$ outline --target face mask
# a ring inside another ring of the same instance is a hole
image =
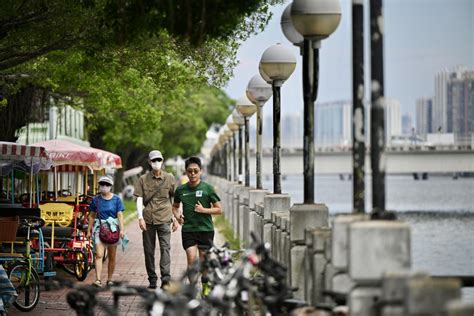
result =
[[[109,186],[99,186],[99,189],[101,193],[109,193],[111,191],[111,187]]]
[[[155,170],[160,170],[162,166],[162,162],[152,162],[151,165],[152,169]]]

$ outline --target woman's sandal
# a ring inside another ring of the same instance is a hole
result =
[[[103,287],[102,286],[102,282],[99,280],[95,280],[92,285],[93,286],[99,288]]]
[[[113,281],[109,280],[106,282],[107,287],[115,286],[117,284]]]

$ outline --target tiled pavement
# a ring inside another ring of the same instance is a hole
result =
[[[126,232],[130,240],[127,248],[125,252],[120,249],[117,254],[117,263],[114,275],[114,279],[118,281],[126,281],[128,284],[138,286],[148,286],[148,282],[145,267],[141,233],[138,226],[138,222],[135,220],[128,224],[126,228]],[[9,309],[9,315],[15,316],[24,315],[58,316],[67,315],[75,315],[75,313],[69,306],[66,300],[67,289],[58,290],[46,291],[42,290],[40,297],[40,301],[34,310],[28,313],[21,312],[12,306]],[[179,230],[171,234],[171,271],[172,279],[179,279],[186,269],[186,257],[181,245],[181,234]],[[137,296],[129,296],[120,298],[119,307],[119,315],[146,315],[141,305],[141,298]],[[111,292],[105,291],[99,293],[99,299],[103,302],[112,305],[113,299]],[[91,284],[95,279],[95,271],[91,270],[86,280],[79,283],[86,285]],[[74,280],[75,278],[62,272],[61,268],[57,268],[58,276]],[[157,273],[159,273],[159,246],[157,241],[156,258]],[[106,273],[107,269],[105,267],[102,276],[102,280],[106,280],[107,276]],[[100,310],[96,310],[96,315],[105,315]],[[220,238],[216,231],[216,239]]]

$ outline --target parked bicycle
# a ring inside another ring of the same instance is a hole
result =
[[[24,242],[25,248],[24,253],[18,253],[14,252],[0,256],[0,261],[5,265],[9,279],[16,291],[18,295],[14,303],[15,307],[20,310],[26,312],[33,310],[39,301],[40,295],[40,281],[39,276],[33,264],[33,259],[30,250],[31,236],[32,230],[38,229],[44,225],[44,220],[39,217],[33,216],[20,216],[19,229],[26,228],[26,237]]]

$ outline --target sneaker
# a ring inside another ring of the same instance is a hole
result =
[[[201,295],[202,297],[206,297],[209,296],[210,292],[211,292],[211,288],[208,282],[203,282],[202,284],[202,288]]]
[[[160,288],[164,290],[166,290],[169,286],[170,285],[169,281],[162,281],[161,287]]]
[[[148,287],[146,288],[151,289],[156,289],[157,288],[157,284],[155,283],[150,283]]]
[[[92,284],[92,286],[99,288],[103,287],[102,286],[102,282],[99,280],[95,280]]]

